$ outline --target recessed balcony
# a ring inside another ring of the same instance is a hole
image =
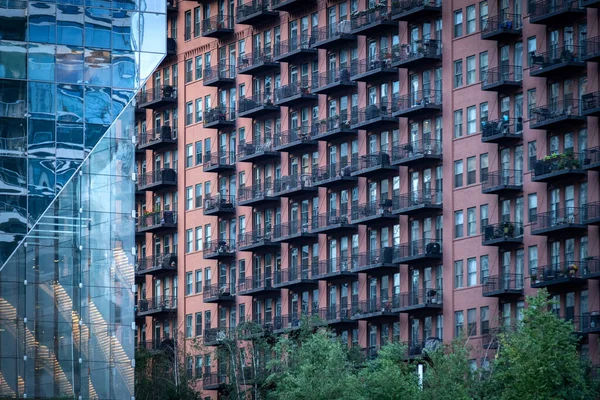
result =
[[[334,283],[354,280],[358,279],[358,273],[351,271],[358,263],[358,255],[353,256],[345,256],[337,258],[331,258],[319,261],[318,273],[315,279],[324,280],[330,283]]]
[[[484,143],[495,143],[501,145],[512,145],[521,140],[523,136],[523,122],[522,117],[512,119],[505,115],[501,119],[481,122],[481,141]]]
[[[411,168],[417,168],[436,165],[442,161],[442,140],[426,139],[424,140],[416,140],[409,143],[401,144],[394,144],[392,151],[392,165],[399,166],[403,166]]]
[[[272,0],[271,4],[273,11],[284,11],[289,13],[298,9],[298,8],[310,6],[315,3],[315,0]]]
[[[394,46],[392,50],[391,59],[391,65],[395,67],[413,70],[416,69],[422,69],[431,67],[432,65],[440,63],[442,59],[442,42],[438,40],[416,40],[412,42]]]
[[[159,254],[138,259],[136,263],[135,274],[138,275],[155,275],[173,272],[177,272],[177,254],[171,253]]]
[[[582,60],[588,62],[600,62],[600,36],[585,39],[582,44],[583,50],[581,57]],[[595,0],[598,1],[600,4],[600,0]]]
[[[373,7],[353,12],[351,15],[351,32],[356,35],[366,35],[364,36],[380,35],[394,30],[398,30],[399,26],[397,21],[393,21],[391,17],[391,8],[385,6],[380,3]]]
[[[399,316],[398,312],[393,310],[392,305],[392,299],[386,298],[371,298],[371,299],[359,301],[353,301],[351,305],[351,319],[358,320],[368,321],[371,323],[378,323],[395,320],[399,320]]]
[[[239,162],[249,162],[256,163],[274,160],[279,160],[281,156],[278,151],[274,150],[272,137],[268,136],[262,139],[258,139],[253,142],[248,142],[241,144],[237,158]]]
[[[431,354],[435,353],[438,349],[442,348],[443,344],[442,339],[435,337],[429,337],[424,340],[419,338],[415,338],[403,344],[406,346],[406,354],[405,359],[408,360],[421,359],[430,358]]]
[[[139,149],[146,150],[155,150],[177,144],[177,128],[172,128],[168,125],[164,125],[155,129],[146,131],[138,134],[138,141],[137,145]]]
[[[272,286],[274,282],[272,276],[268,275],[255,276],[249,277],[239,283],[238,288],[238,294],[244,296],[250,296],[259,298],[270,297],[275,297],[280,293],[280,289]]]
[[[204,242],[203,251],[203,257],[204,259],[221,261],[230,259],[235,258],[236,254],[236,245],[235,240],[227,239],[221,239],[214,241]]]
[[[173,38],[167,38],[166,41],[166,55],[169,56],[176,56],[177,54],[177,43],[175,39]]]
[[[157,233],[177,229],[177,212],[171,211],[160,211],[146,214],[138,218],[138,231],[144,233],[150,232],[153,233]]]
[[[251,118],[259,118],[275,112],[279,112],[280,107],[273,103],[273,96],[269,93],[266,94],[260,93],[248,98],[241,98],[238,103],[238,108],[237,113],[238,117]]]
[[[438,214],[442,209],[443,195],[442,190],[434,189],[427,189],[425,190],[414,190],[409,193],[400,195],[394,202],[392,212],[396,215],[401,215],[412,216],[428,214]]]
[[[586,149],[583,154],[582,166],[584,170],[589,170],[600,171],[600,147],[591,147],[593,148]]]
[[[400,0],[392,2],[392,19],[400,21],[408,21],[410,22],[427,19],[431,20],[440,15],[442,11],[442,0]]]
[[[253,25],[264,23],[274,19],[279,15],[278,11],[274,11],[272,8],[269,0],[252,0],[240,5],[236,9],[236,24]]]
[[[318,142],[311,137],[317,133],[318,125],[301,125],[301,126],[282,132],[274,134],[274,149],[277,151],[281,151],[290,153],[301,152],[307,152],[318,148]]]
[[[348,67],[343,67],[338,70],[331,69],[326,72],[316,75],[314,73],[311,82],[312,93],[317,94],[321,94],[332,95],[341,92],[348,91],[357,87],[357,83],[350,79],[350,71]]]
[[[236,296],[236,288],[231,286],[227,284],[220,284],[216,285],[205,285],[203,288],[203,299],[204,303],[214,303],[218,304],[223,303],[231,303],[235,302]]]
[[[224,374],[220,374],[213,372],[205,372],[202,376],[202,385],[203,389],[209,391],[211,390],[222,391],[226,388],[229,383],[228,377]]]
[[[317,193],[318,189],[313,185],[312,176],[310,175],[292,175],[288,176],[284,176],[274,181],[274,192],[275,196],[286,197],[313,196]]]
[[[359,273],[366,273],[370,276],[377,276],[388,275],[399,272],[399,265],[393,262],[393,257],[394,249],[391,247],[384,247],[382,248],[372,249],[372,250],[358,254],[358,260],[356,265],[352,267],[352,272]]]
[[[318,222],[312,232],[319,233],[324,233],[329,235],[344,234],[358,231],[358,225],[350,220],[350,216],[347,210],[339,211],[335,210],[325,213],[319,214],[317,218]]]
[[[587,257],[581,261],[582,277],[586,279],[593,279],[597,280],[600,279],[600,257],[596,256],[597,257]]]
[[[205,68],[203,72],[204,76],[203,81],[204,86],[221,88],[230,86],[235,85],[237,73],[236,68],[229,65],[223,64],[218,65]]]
[[[203,158],[203,171],[206,172],[220,173],[229,172],[235,172],[236,168],[236,154],[233,152],[224,151],[214,152],[216,153],[205,154]]]
[[[414,119],[421,119],[431,117],[439,113],[442,109],[442,90],[419,90],[407,95],[400,96],[392,100],[392,115],[395,117]]]
[[[315,40],[312,46],[318,49],[330,49],[346,47],[357,42],[357,36],[351,33],[351,22],[346,20],[319,28],[313,30],[311,35]]]
[[[152,316],[157,317],[160,315],[176,314],[177,310],[177,296],[157,296],[157,297],[146,299],[142,299],[138,301],[137,312],[135,313],[139,316]]]
[[[233,34],[234,30],[234,24],[233,17],[224,15],[218,15],[218,16],[205,19],[202,22],[202,36],[212,38],[221,39],[228,36]]]
[[[394,249],[394,262],[404,264],[434,263],[442,260],[442,252],[443,248],[441,239],[423,239],[421,240],[416,240],[398,245]]]
[[[203,122],[204,128],[211,129],[220,129],[235,128],[235,121],[236,117],[234,108],[230,108],[221,106],[219,107],[211,108],[205,111],[203,116],[204,118]]]
[[[399,171],[397,166],[391,166],[391,157],[389,153],[384,151],[371,154],[367,154],[359,156],[357,170],[351,174],[355,176],[371,178],[376,176],[380,178],[384,176],[398,175]]]
[[[580,0],[563,0],[559,1],[551,0],[541,0],[529,3],[529,19],[531,24],[558,25],[565,25],[586,15],[586,9],[581,7],[580,6]]]
[[[246,251],[258,253],[262,252],[277,251],[281,249],[281,244],[277,242],[273,241],[273,234],[272,229],[265,229],[257,228],[256,230],[244,233],[239,235],[238,248],[241,251]]]
[[[600,91],[598,92],[590,93],[583,95],[580,103],[582,108],[581,112],[582,116],[591,116],[600,117]]]
[[[501,12],[500,14],[482,19],[481,38],[485,40],[492,40],[502,42],[506,42],[518,39],[522,34],[522,14],[516,14]]]
[[[563,262],[545,266],[538,267],[536,273],[531,275],[531,288],[546,288],[551,292],[561,291],[568,292],[576,290],[580,288],[586,284],[586,279],[582,277],[580,268],[581,263],[578,261],[574,261],[570,262]]]
[[[403,293],[400,294],[398,305],[397,311],[401,313],[408,313],[416,318],[438,314],[443,305],[443,294],[442,289],[435,289],[429,288],[427,289],[415,290]]]
[[[177,188],[177,171],[170,168],[164,168],[141,174],[138,178],[138,186],[139,190],[152,191],[158,191]]]
[[[274,191],[274,182],[269,182],[265,183],[261,182],[255,182],[253,186],[245,187],[246,186],[238,188],[238,205],[241,206],[259,207],[279,204],[280,200]]]
[[[331,116],[327,119],[320,120],[317,129],[317,134],[313,135],[313,139],[324,141],[328,141],[333,143],[350,140],[358,137],[358,130],[351,128],[349,116],[346,112],[340,115]]]
[[[372,227],[398,222],[398,217],[392,214],[392,205],[393,203],[391,199],[381,199],[375,201],[353,206],[351,214],[351,222],[355,224],[363,224]]]
[[[398,118],[392,116],[391,104],[374,104],[358,110],[351,120],[351,129],[361,129],[369,131],[375,131],[379,132],[383,130],[398,128],[399,124]]]
[[[238,74],[255,75],[261,75],[280,69],[280,63],[274,60],[271,49],[266,48],[262,50],[257,50],[253,53],[240,55],[238,58]]]
[[[537,53],[531,55],[532,68],[530,70],[530,75],[534,77],[543,77],[553,79],[564,79],[565,77],[578,76],[586,67],[586,62],[581,59],[586,50],[581,46],[570,45],[562,47],[554,47],[550,51],[543,53]]]
[[[318,263],[304,262],[300,265],[293,266],[279,271],[275,271],[274,276],[274,287],[283,288],[291,290],[295,292],[301,292],[318,287],[318,280],[314,278],[318,275]]]
[[[315,57],[317,56],[317,49],[312,46],[316,39],[306,34],[302,34],[299,36],[294,36],[291,38],[273,46],[274,60],[276,61],[290,63],[299,61],[303,59]]]
[[[483,228],[482,245],[487,246],[510,247],[520,247],[523,243],[524,228],[521,222],[514,222],[504,221],[496,224],[488,224]]]
[[[583,334],[600,334],[600,311],[595,311],[590,313],[583,313],[579,318],[579,322],[580,332]]]
[[[277,334],[283,333],[287,333],[298,330],[303,326],[303,323],[307,322],[306,319],[311,317],[309,312],[305,313],[306,314],[296,311],[295,311],[290,314],[282,315],[278,315],[273,318],[273,332]]]
[[[311,82],[308,80],[301,80],[301,81],[289,84],[275,89],[275,104],[279,106],[292,107],[296,107],[307,103],[314,102],[318,99],[318,95],[311,93]]]
[[[398,69],[392,66],[392,59],[390,54],[385,50],[378,54],[369,56],[365,59],[361,60],[354,60],[351,64],[350,79],[354,81],[367,82],[371,82],[381,80],[394,80],[398,78],[399,73]]]
[[[490,172],[482,177],[482,193],[487,194],[503,195],[503,197],[512,193],[517,193],[523,191],[523,171],[519,170],[503,169],[504,170]]]
[[[501,93],[510,93],[521,89],[523,78],[522,66],[506,65],[501,65],[503,66],[488,69],[482,72],[482,80],[481,91],[489,91]]]
[[[600,225],[600,202],[592,202],[582,206],[585,211],[584,222],[589,225]]]
[[[318,238],[318,234],[311,232],[317,221],[312,221],[308,219],[304,220],[293,220],[286,223],[278,224],[274,227],[273,234],[273,240],[286,243],[303,244],[310,242],[316,242]]]
[[[171,105],[177,106],[177,90],[174,86],[167,85],[162,86],[150,89],[149,90],[140,92],[139,99],[139,107],[142,108],[157,109]]]
[[[326,166],[320,167],[315,171],[313,171],[313,185],[319,187],[334,188],[358,182],[358,177],[352,175],[357,169],[357,165],[349,162],[341,162],[339,163],[331,163]]]
[[[225,217],[235,215],[236,211],[235,207],[236,205],[235,196],[223,195],[219,193],[215,196],[207,196],[204,202],[203,214],[207,216],[212,216]]]
[[[581,154],[570,151],[562,154],[555,153],[535,162],[533,174],[531,178],[532,182],[537,182],[552,183],[570,181],[578,181],[584,179],[588,175],[586,171],[582,169],[582,158]]]
[[[524,282],[522,274],[514,274],[507,273],[498,275],[486,277],[482,285],[482,297],[493,297],[509,300],[513,298],[522,296],[524,292]]]
[[[531,234],[534,235],[564,237],[573,237],[587,234],[586,215],[587,210],[583,207],[568,207],[552,211],[538,214],[537,215],[531,225]]]
[[[203,342],[204,346],[219,346],[227,344],[229,340],[236,340],[236,328],[218,327],[216,328],[208,328],[204,330],[203,335]]]
[[[357,325],[358,324],[357,320],[353,320],[351,317],[351,308],[349,304],[335,304],[324,308],[319,309],[319,314],[320,318],[326,322],[328,326],[334,329],[342,329]]]

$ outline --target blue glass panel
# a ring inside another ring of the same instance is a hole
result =
[[[57,8],[57,43],[64,45],[83,46],[84,20],[83,7],[60,5]]]
[[[57,120],[60,122],[83,122],[83,86],[66,84],[59,84],[57,87]]]
[[[54,45],[33,44],[29,44],[28,63],[28,77],[33,80],[54,81],[55,77],[55,55],[56,49]]]
[[[157,0],[140,0],[140,10],[144,12],[163,13],[163,15],[166,11],[166,3],[165,1]]]
[[[83,83],[84,55],[82,48],[63,46],[57,46],[57,55],[56,53],[57,61],[56,65],[57,71],[56,78],[58,82],[81,84]]]
[[[56,5],[50,4],[36,2],[36,3],[29,3],[29,11],[28,40],[33,42],[46,43],[55,43],[56,39]]]
[[[26,151],[26,132],[24,128],[26,126],[27,122],[25,118],[12,118],[0,117],[0,157],[7,157],[9,156],[18,157],[24,156]]]
[[[0,80],[0,117],[23,118],[27,110],[27,102],[26,83],[21,81]]]
[[[27,184],[26,175],[27,167],[25,158],[8,157],[0,159],[0,195],[21,195],[26,194]]]
[[[145,52],[158,53],[166,53],[166,39],[164,31],[159,31],[154,28],[157,26],[163,26],[165,22],[166,16],[162,14],[144,13],[140,22],[141,34],[141,50]]]
[[[26,54],[27,54],[25,42],[5,41],[0,40],[0,78],[25,79],[26,77]]]
[[[29,119],[28,150],[29,155],[41,158],[50,158],[55,156],[55,144],[56,140],[55,131],[55,125],[54,121]]]
[[[122,50],[132,50],[134,49],[132,41],[133,39],[133,28],[130,23],[131,19],[133,13],[119,10],[113,10],[113,49]]]
[[[87,7],[92,7],[111,8],[112,6],[112,1],[110,0],[86,0],[85,2]]]
[[[98,86],[110,86],[111,82],[111,55],[109,51],[99,50],[88,50],[85,51],[85,68],[84,79],[86,84]]]
[[[59,191],[67,182],[73,175],[77,169],[81,165],[81,161],[77,160],[67,160],[57,159],[56,164],[56,190]]]
[[[111,49],[111,30],[112,24],[111,11],[107,9],[93,8],[87,8],[85,11],[85,41],[86,47],[93,48]]]
[[[28,85],[29,88],[28,93],[28,107],[29,113],[33,118],[48,119],[55,120],[55,84],[39,82],[29,82]]]
[[[136,82],[136,77],[137,71],[135,61],[135,53],[131,52],[123,52],[113,51],[112,58],[112,75],[113,87],[120,88],[125,88],[134,89]]]
[[[112,97],[113,111],[113,115],[119,115],[125,107],[126,105],[132,97],[134,93],[130,91],[120,90],[113,90]]]
[[[14,0],[10,1],[4,1],[0,2],[0,39],[7,40],[12,40],[23,41],[26,37],[27,18],[26,16],[27,2],[23,0]]]
[[[130,10],[135,10],[136,8],[136,4],[135,0],[114,0],[113,3],[113,9]]]
[[[57,139],[56,154],[57,158],[82,160],[84,156],[83,139],[83,124],[57,124]]]
[[[110,124],[112,120],[111,93],[111,90],[108,88],[86,87],[85,94],[85,121],[94,124]]]

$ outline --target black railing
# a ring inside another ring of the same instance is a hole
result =
[[[429,189],[425,190],[414,190],[407,194],[401,194],[398,198],[397,204],[394,204],[394,209],[398,209],[401,210],[414,207],[423,206],[437,205],[441,205],[443,200],[443,194],[442,190],[434,189]]]
[[[235,339],[236,335],[236,328],[217,327],[215,328],[208,328],[204,330],[203,335],[204,343],[216,343],[223,342],[230,339]]]
[[[303,220],[293,220],[282,224],[278,224],[274,226],[274,239],[280,239],[287,238],[292,236],[311,233],[312,229],[316,227],[317,220],[312,221],[309,219],[305,219]]]
[[[595,311],[590,313],[583,313],[579,318],[581,331],[585,333],[592,331],[598,331],[600,328],[600,312]]]
[[[563,262],[545,266],[538,267],[536,272],[531,275],[532,283],[536,284],[543,283],[551,283],[555,281],[572,278],[581,278],[582,274],[582,268],[580,268],[581,264],[579,261],[572,261],[568,262]]]
[[[205,154],[203,158],[203,168],[206,169],[214,167],[225,166],[235,166],[236,156],[235,152],[223,151],[219,151],[214,153],[209,154]]]
[[[357,267],[358,263],[358,255],[347,255],[349,256],[331,258],[319,261],[318,268],[318,275],[325,275],[346,272],[348,273],[352,271],[352,269]]]
[[[391,313],[394,305],[391,297],[387,298],[379,298],[375,297],[370,299],[358,301],[353,301],[351,305],[351,312],[353,317],[362,315],[375,313],[382,312],[387,312]]]
[[[391,68],[392,61],[392,57],[390,53],[384,50],[378,54],[373,55],[369,55],[366,59],[360,60],[353,60],[351,63],[351,76],[363,74],[380,69]]]
[[[266,134],[266,136],[253,142],[248,142],[241,144],[239,150],[238,157],[246,157],[256,155],[261,153],[274,151],[273,148],[273,143],[272,136]]]
[[[144,91],[140,92],[140,97],[139,99],[141,104],[164,99],[165,100],[171,100],[173,101],[177,99],[177,88],[169,85],[165,85],[157,87]]]
[[[523,79],[523,71],[522,66],[506,65],[488,69],[481,72],[483,85],[493,85],[498,83],[507,82],[521,82]]]
[[[350,224],[350,217],[349,213],[347,209],[343,210],[335,210],[325,213],[319,214],[317,217],[318,222],[317,225],[320,228],[326,228],[330,226],[338,225],[343,224]]]
[[[173,224],[177,223],[177,212],[173,211],[160,211],[143,215],[139,219],[139,228],[145,228],[167,224]]]
[[[253,186],[245,187],[240,187],[238,190],[238,201],[241,202],[260,199],[266,197],[274,196],[274,182],[261,183],[263,182],[256,182]]]
[[[301,50],[310,50],[312,45],[316,39],[307,34],[302,34],[300,35],[281,42],[273,46],[273,53],[274,57],[281,56],[294,51]]]
[[[229,195],[223,195],[219,193],[215,196],[207,197],[204,203],[204,212],[209,212],[215,210],[235,210],[235,196]]]
[[[368,203],[352,206],[351,219],[354,220],[359,220],[372,217],[381,216],[391,215],[392,211],[392,207],[393,203],[391,199],[380,199]]]
[[[204,242],[203,250],[206,255],[226,254],[235,252],[236,248],[236,244],[235,240],[231,239],[221,239],[213,241]]]
[[[153,142],[164,140],[172,140],[177,138],[177,127],[173,128],[167,125],[164,125],[155,129],[142,132],[138,134],[138,146],[143,146],[149,144]],[[0,148],[2,148],[2,140],[0,137]]]
[[[357,171],[357,166],[355,163],[345,162],[340,162],[321,167],[316,171],[313,171],[313,182],[317,183],[340,177],[351,177],[353,172]]]
[[[329,321],[350,319],[351,315],[351,306],[346,301],[346,303],[331,305],[319,309],[319,317],[325,321]]]
[[[363,155],[359,157],[358,162],[358,170],[365,170],[375,168],[387,167],[391,165],[391,158],[389,153],[384,151],[370,154]]]
[[[228,381],[227,375],[213,372],[212,373],[208,372],[209,373],[205,372],[202,377],[203,387],[207,390],[209,390],[205,388],[215,386],[226,385]]]
[[[251,67],[258,66],[262,65],[266,63],[275,63],[273,56],[272,50],[269,48],[265,48],[261,50],[256,50],[252,53],[245,54],[238,56],[238,72]]]
[[[548,14],[551,14],[562,11],[568,11],[572,9],[581,9],[580,4],[580,0],[542,0],[538,1],[529,1],[529,13],[530,17],[542,17]]]
[[[316,129],[316,125],[301,125],[301,126],[282,132],[274,134],[274,147],[284,146],[296,143],[299,143],[310,140]]]
[[[423,7],[442,7],[442,0],[400,0],[398,1],[392,1],[392,15],[400,14],[408,12]]]
[[[218,15],[218,16],[207,18],[202,21],[202,34],[204,35],[210,32],[221,30],[230,30],[234,29],[234,22],[233,17],[228,16],[224,15]]]
[[[258,13],[264,12],[268,12],[272,11],[270,1],[266,0],[252,0],[237,7],[236,12],[236,20],[240,20]]]
[[[499,186],[523,186],[523,171],[521,170],[501,169],[503,170],[490,172],[481,177],[482,181],[482,188],[483,190],[495,188]]]
[[[499,275],[489,276],[483,280],[483,294],[499,291],[506,290],[522,290],[524,287],[524,279],[522,274],[517,274],[505,273]]]
[[[248,277],[244,280],[239,283],[238,288],[238,292],[250,290],[255,290],[272,289],[274,283],[272,275],[261,275],[257,276]]]
[[[403,293],[400,294],[399,305],[400,308],[423,306],[429,305],[434,306],[441,305],[443,301],[443,294],[442,289],[434,289],[430,288],[426,289],[415,290]]]
[[[442,155],[442,141],[433,139],[425,139],[423,140],[417,140],[404,144],[394,144],[392,152],[392,161],[398,161],[419,156],[438,156]]]
[[[162,168],[164,169],[159,169],[148,172],[139,176],[138,181],[138,186],[145,186],[162,183],[173,184],[177,184],[177,171],[173,169],[167,168]]]
[[[392,107],[392,112],[400,112],[409,110],[415,107],[423,107],[431,105],[441,105],[442,101],[442,90],[418,90],[410,94],[404,95],[396,98],[397,102],[393,100]]]
[[[600,52],[600,36],[596,36],[598,37],[589,38],[585,39],[582,44],[582,49],[581,49],[583,53],[582,56],[590,56],[594,55],[598,56]]]
[[[501,12],[497,15],[488,17],[482,20],[483,25],[481,29],[481,34],[488,34],[500,31],[513,30],[518,30],[522,29],[522,15],[503,12]]]
[[[420,240],[414,240],[410,242],[400,244],[394,248],[394,260],[401,260],[409,258],[426,256],[433,257],[441,257],[442,253],[442,239],[422,239]]]
[[[311,95],[311,84],[308,79],[304,80],[304,79],[297,82],[292,83],[275,89],[275,101],[282,101],[289,98],[302,95]]]
[[[319,73],[317,76],[313,75],[312,83],[312,89],[314,90],[319,88],[325,86],[338,83],[345,83],[350,84],[354,83],[350,79],[350,69],[347,67],[341,67],[339,70],[331,69],[323,73]]]
[[[348,38],[352,37],[350,25],[350,21],[340,21],[340,22],[315,29],[312,30],[312,36],[318,42],[339,38]]]
[[[554,211],[539,213],[531,225],[531,230],[533,231],[537,230],[562,227],[560,225],[579,224],[586,224],[586,211],[585,207],[565,207],[567,208],[558,209]]]
[[[219,284],[215,285],[205,285],[203,288],[203,300],[211,299],[215,299],[221,297],[225,297],[232,296],[236,294],[236,287],[232,285],[226,284]]]
[[[238,235],[239,238],[238,243],[238,248],[257,244],[266,243],[271,243],[273,236],[273,232],[272,228],[266,228],[264,229],[258,228],[253,231],[248,232]]]
[[[318,275],[318,263],[302,262],[300,265],[292,266],[287,269],[280,270],[274,272],[274,284],[284,284],[290,282],[313,279]]]
[[[483,139],[488,139],[499,136],[519,138],[523,132],[523,122],[522,117],[514,118],[510,118],[506,115],[497,120],[481,121],[481,131]]]
[[[540,177],[540,176],[561,171],[576,170],[581,167],[583,159],[581,154],[570,151],[560,154],[556,153],[545,157],[541,160],[537,160],[534,165],[534,177]]]
[[[215,79],[236,79],[237,73],[235,66],[231,66],[226,64],[220,64],[216,66],[211,66],[204,69],[203,74],[204,72],[204,81],[207,81]]]
[[[356,12],[351,15],[351,29],[358,29],[368,25],[375,24],[391,20],[391,9],[387,7],[383,6],[379,2],[375,7],[368,9]]]
[[[523,224],[519,222],[514,222],[505,221],[495,224],[490,224],[486,225],[483,229],[483,241],[489,241],[501,239],[513,239],[522,238],[524,233],[524,229]]]
[[[581,58],[585,53],[585,47],[578,45],[566,45],[568,46],[557,47],[552,47],[549,52],[531,54],[532,72],[542,69],[570,62],[582,62]]]
[[[275,193],[279,193],[292,191],[301,189],[306,188],[313,188],[312,177],[313,176],[306,174],[303,175],[298,175],[284,176],[279,179],[275,179],[274,184],[274,189]]]
[[[583,95],[582,94],[581,105],[582,112],[584,112],[600,108],[600,91],[592,93],[590,93]]]
[[[442,54],[442,42],[438,40],[417,40],[410,43],[399,45],[395,45],[392,49],[392,56],[391,54],[392,63],[403,63],[412,61],[423,58],[439,58]]]
[[[393,264],[393,259],[394,249],[391,247],[385,247],[381,248],[374,249],[358,254],[358,268],[361,269],[380,264]]]
[[[138,313],[152,312],[167,311],[171,311],[177,309],[177,296],[155,296],[157,297],[146,299],[142,299],[138,301]]]
[[[342,129],[349,129],[351,128],[350,124],[351,120],[347,112],[339,115],[331,116],[327,119],[320,120],[317,129],[319,135],[327,134],[334,131]],[[356,116],[353,117],[356,118]]]
[[[557,101],[544,106],[537,107],[532,110],[533,116],[533,123],[537,124],[546,122],[553,119],[563,117],[580,116],[579,101],[574,99],[568,99],[563,101]]]
[[[356,114],[356,118],[352,120],[351,124],[360,124],[365,123],[371,121],[375,121],[380,118],[392,118],[392,109],[391,104],[374,104],[358,110]]]
[[[598,164],[600,163],[600,147],[593,147],[585,150],[583,154],[582,165],[584,167],[591,165]]]
[[[234,122],[236,117],[235,108],[231,108],[222,106],[219,107],[211,108],[205,111],[204,112],[204,125],[206,125],[217,122],[226,122],[224,121]]]
[[[582,208],[586,208],[586,213],[585,217],[586,221],[599,221],[600,219],[600,202],[592,202],[585,204]]]
[[[273,106],[274,98],[270,91],[266,93],[260,93],[251,97],[243,97],[239,100],[238,105],[238,112],[240,113],[264,106]]]
[[[149,270],[160,269],[167,269],[176,270],[177,266],[177,254],[173,253],[163,253],[141,258],[136,262],[136,273],[142,273]]]

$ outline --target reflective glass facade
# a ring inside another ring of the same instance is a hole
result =
[[[133,394],[133,271],[134,223],[132,215],[135,185],[133,126],[134,114],[133,95],[165,55],[165,2],[122,1],[32,1],[0,0],[0,398],[46,398],[63,397],[113,399],[130,399]]]

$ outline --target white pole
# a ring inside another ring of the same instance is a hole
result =
[[[423,373],[424,369],[423,368],[423,364],[418,364],[418,381],[419,387],[422,392],[423,389]]]

